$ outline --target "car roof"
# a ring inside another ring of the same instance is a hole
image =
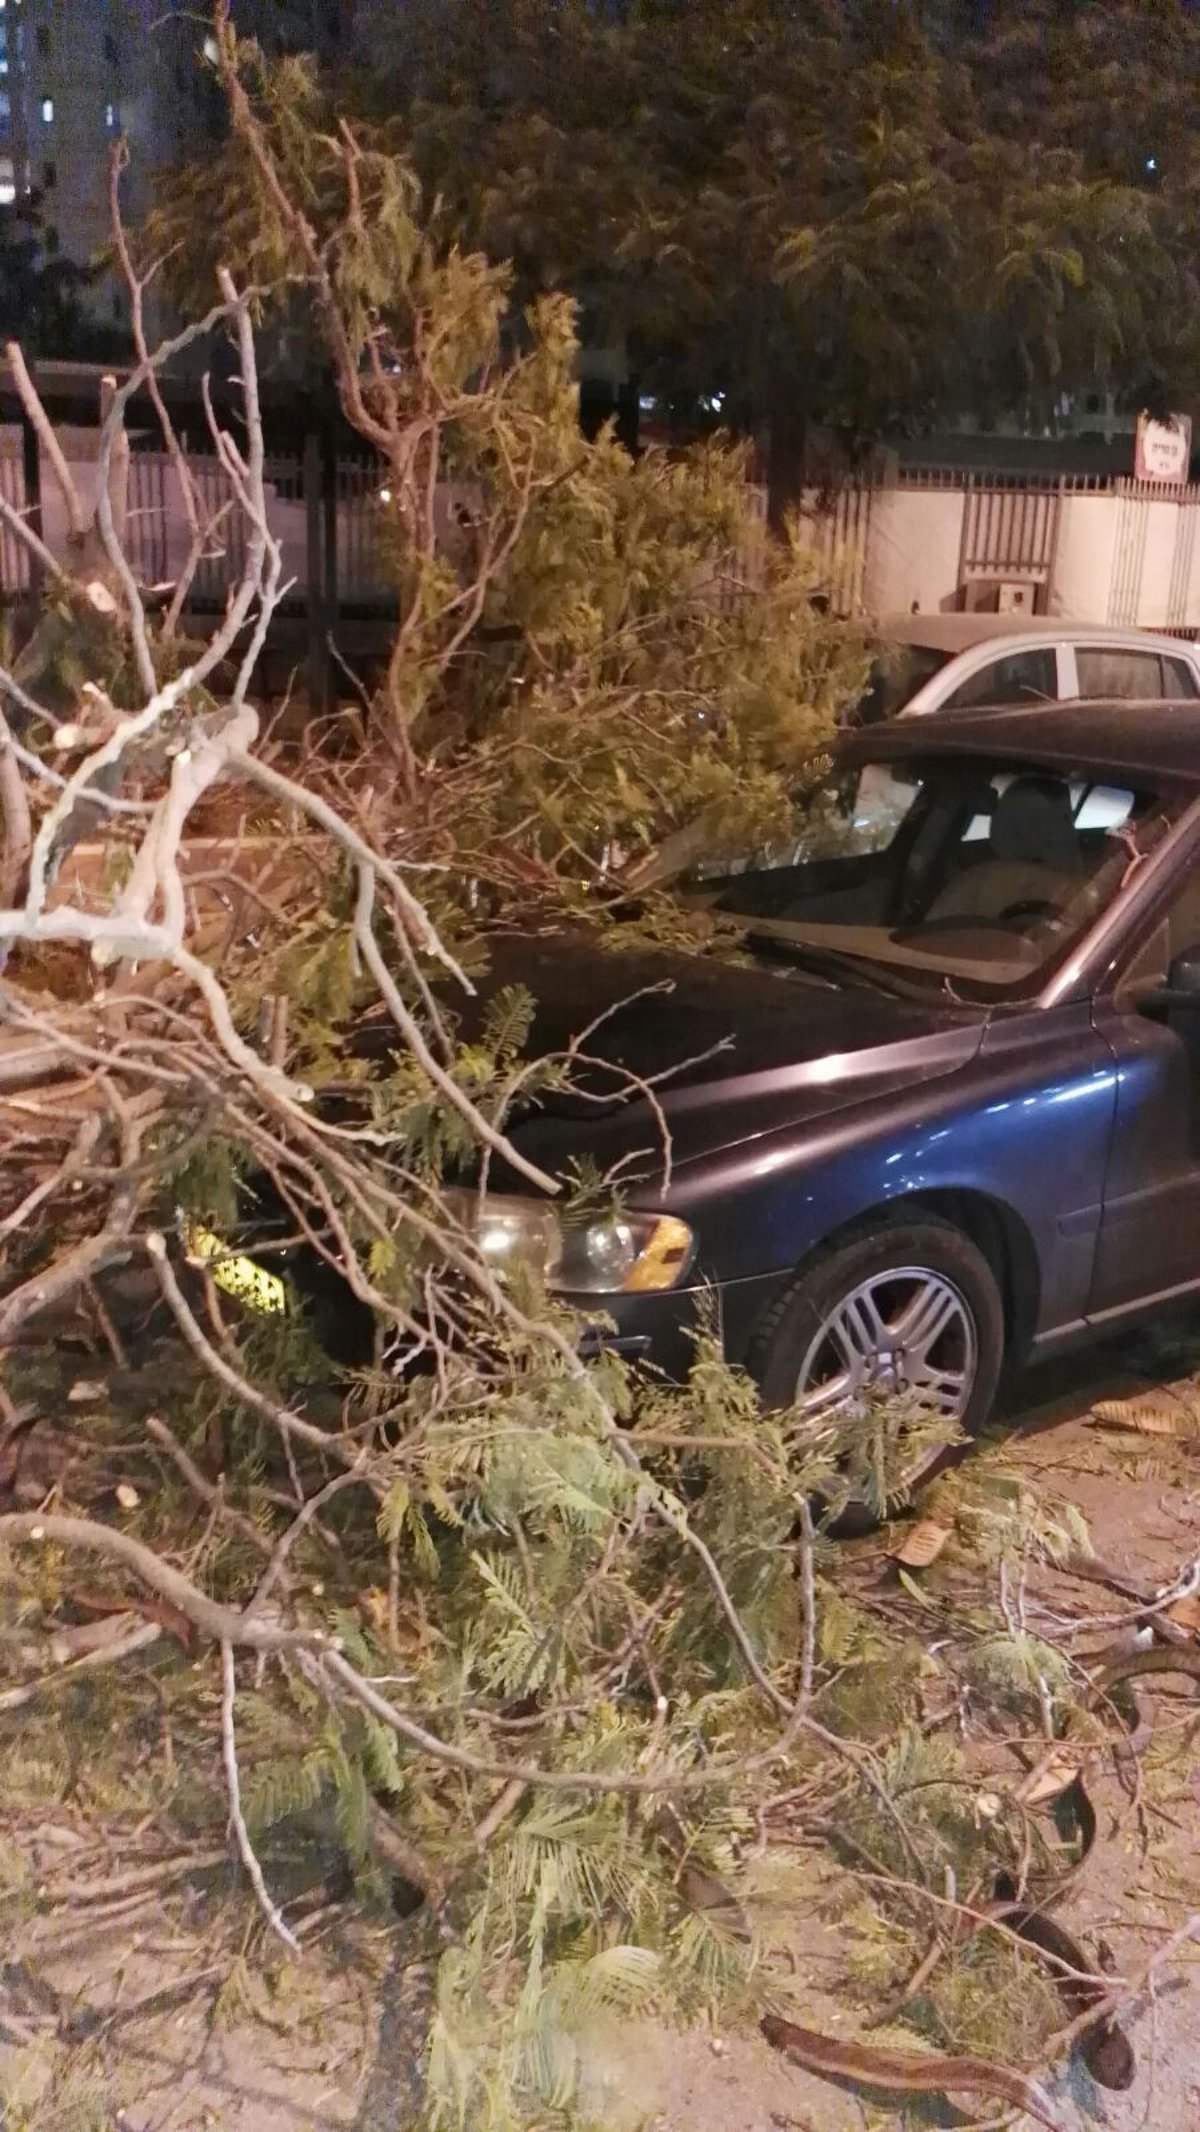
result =
[[[920,718],[902,718],[849,733],[840,751],[852,760],[876,760],[949,754],[1011,759],[1066,772],[1086,771],[1109,777],[1200,787],[1200,698],[1188,701],[1080,701],[934,713]]]
[[[1122,647],[1167,650],[1185,654],[1195,651],[1191,641],[1138,629],[1069,619],[996,614],[955,612],[950,613],[884,616],[874,623],[874,634],[884,643],[927,649],[955,655],[995,639],[1021,637],[1036,641],[1071,641],[1076,639]]]

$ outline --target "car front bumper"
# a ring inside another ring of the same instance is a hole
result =
[[[559,1299],[579,1314],[582,1325],[579,1347],[584,1356],[606,1351],[650,1366],[672,1381],[684,1381],[691,1367],[699,1334],[706,1325],[718,1332],[727,1361],[744,1364],[756,1324],[789,1274],[783,1271],[725,1283],[692,1284],[682,1289],[602,1298],[564,1296]],[[218,1286],[251,1315],[277,1314],[286,1308],[287,1286],[266,1260],[260,1264],[252,1256],[225,1251],[217,1238],[193,1229],[187,1239],[188,1258],[196,1265],[206,1264]],[[327,1265],[314,1265],[314,1302],[319,1305],[318,1340],[328,1348],[332,1362],[348,1365],[369,1359],[369,1314]],[[353,1350],[365,1341],[368,1351],[358,1358]],[[306,1293],[309,1283],[301,1278],[299,1288]]]
[[[756,1325],[788,1276],[787,1271],[647,1295],[615,1296],[604,1300],[604,1316],[609,1323],[586,1324],[579,1346],[584,1355],[605,1350],[651,1366],[673,1381],[685,1380],[695,1357],[697,1336],[707,1324],[717,1332],[727,1361],[744,1364]],[[562,1298],[586,1320],[597,1315],[596,1298]]]

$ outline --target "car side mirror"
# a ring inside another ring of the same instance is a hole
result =
[[[1193,1001],[1200,1007],[1200,943],[1189,947],[1173,959],[1169,967],[1166,989],[1170,996],[1182,1003],[1189,1003]]]
[[[1143,952],[1147,958],[1147,967],[1139,987],[1134,975],[1134,994],[1140,1013],[1155,1019],[1173,1010],[1184,1015],[1200,1012],[1200,944],[1183,949],[1183,954],[1173,958],[1166,975],[1162,977],[1162,944],[1157,944],[1157,956],[1154,942],[1148,942]]]

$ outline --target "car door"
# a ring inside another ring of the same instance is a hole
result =
[[[1194,839],[1186,868],[1155,917],[1151,930],[1094,1004],[1095,1025],[1113,1050],[1117,1071],[1117,1105],[1103,1203],[1089,1316],[1095,1321],[1126,1314],[1142,1304],[1200,1287],[1200,993],[1194,1002],[1164,997],[1165,978],[1175,959],[1200,947],[1200,839]]]

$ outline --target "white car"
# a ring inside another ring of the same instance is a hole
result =
[[[937,711],[1084,699],[1155,701],[1200,699],[1200,649],[1186,640],[1129,628],[991,614],[953,613],[885,618],[876,626],[880,649],[868,690],[857,710],[857,721],[865,724],[892,717],[923,715]]]

